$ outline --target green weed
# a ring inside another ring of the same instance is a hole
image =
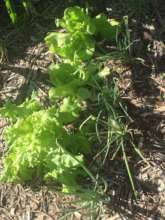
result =
[[[10,18],[13,24],[16,24],[18,19],[16,11],[16,3],[13,2],[13,0],[4,0],[4,3],[8,12]],[[19,4],[23,6],[22,7],[26,10],[25,11],[28,13],[32,6],[31,0],[20,0]]]

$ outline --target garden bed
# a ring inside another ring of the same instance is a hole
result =
[[[130,126],[133,132],[136,145],[139,146],[151,166],[147,166],[139,158],[131,162],[133,167],[138,195],[137,201],[134,200],[134,196],[126,172],[117,160],[111,168],[111,160],[105,172],[109,172],[109,182],[107,193],[110,197],[110,201],[106,201],[102,206],[104,210],[104,216],[99,217],[99,205],[91,211],[91,207],[87,207],[83,211],[78,203],[74,203],[78,198],[72,195],[63,195],[57,191],[55,186],[44,186],[12,184],[0,184],[0,217],[3,219],[32,219],[36,220],[45,219],[59,219],[67,214],[69,219],[90,219],[90,213],[94,211],[94,219],[106,219],[113,220],[121,219],[154,220],[156,219],[163,220],[165,216],[165,147],[165,110],[164,106],[165,90],[165,68],[164,64],[165,56],[165,40],[164,36],[165,18],[165,8],[161,0],[157,2],[152,9],[152,16],[143,20],[134,13],[119,1],[115,5],[112,0],[112,4],[106,6],[112,8],[111,16],[118,18],[128,14],[130,18],[130,27],[134,33],[135,43],[133,44],[131,61],[127,64],[110,60],[109,64],[112,69],[114,74],[120,73],[119,87],[121,91],[123,102],[127,104],[128,108],[128,112],[132,119]],[[33,90],[37,90],[41,100],[45,101],[48,95],[48,91],[50,84],[47,73],[47,69],[53,59],[48,53],[43,39],[49,31],[54,31],[54,18],[62,14],[66,5],[53,7],[54,2],[50,1],[47,5],[43,4],[38,9],[40,13],[42,9],[42,17],[35,14],[36,18],[31,18],[25,33],[14,29],[9,25],[3,27],[0,31],[3,44],[3,52],[1,57],[0,70],[0,106],[4,104],[5,100],[9,98],[15,102],[20,103],[31,94]],[[6,120],[0,119],[0,153],[2,157],[7,148],[3,139],[3,130],[9,124]],[[2,170],[2,162],[0,162],[0,170]],[[145,53],[146,48],[151,49]]]

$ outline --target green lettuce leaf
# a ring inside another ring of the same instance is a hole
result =
[[[81,101],[74,97],[67,97],[63,99],[63,103],[60,106],[60,110],[59,108],[60,114],[60,116],[63,123],[70,123],[72,122],[79,117],[80,113],[82,110],[82,106]]]
[[[26,117],[22,117],[24,109],[20,109],[20,114],[16,117],[14,122],[10,126],[5,129],[4,137],[6,142],[9,146],[9,149],[3,158],[3,169],[0,180],[4,182],[24,182],[40,180],[48,181],[50,179],[58,183],[63,187],[64,191],[75,190],[80,188],[77,181],[78,177],[82,175],[83,171],[82,168],[83,160],[83,156],[81,153],[86,146],[90,146],[84,135],[76,132],[72,134],[65,128],[65,124],[77,118],[81,109],[79,101],[75,98],[68,98],[64,98],[64,99],[59,110],[53,106],[47,109],[41,109],[35,108],[35,112],[32,100],[27,100],[21,105],[32,109],[28,106],[32,106],[33,111],[26,113]]]
[[[45,39],[46,42],[49,47],[49,51],[53,53],[55,53],[62,57],[67,59],[69,61],[77,63],[88,60],[92,57],[95,50],[95,43],[94,39],[90,36],[81,32],[76,32],[72,34],[66,33],[60,33],[54,32],[56,33],[50,33]]]
[[[68,32],[73,33],[79,31],[79,32],[83,32],[86,34],[94,34],[96,30],[94,21],[93,20],[84,9],[77,6],[73,6],[75,7],[70,7],[65,10],[64,15],[62,19],[57,19],[56,23],[58,27],[59,26],[65,28]]]
[[[52,83],[55,87],[51,88],[49,92],[49,95],[51,99],[58,98],[58,97],[75,96],[85,99],[90,97],[90,93],[87,89],[83,88],[80,88],[84,85],[87,84],[90,77],[90,72],[78,67],[78,66],[67,63],[64,63],[60,64],[50,65],[49,71],[50,79]]]
[[[34,112],[37,111],[41,110],[42,107],[38,100],[36,95],[33,93],[31,98],[29,99],[27,98],[22,104],[18,105],[14,104],[16,103],[12,103],[9,101],[5,103],[4,107],[0,108],[0,115],[1,117],[10,118],[10,120],[16,120],[18,118],[25,118]]]
[[[106,16],[104,14],[100,14],[96,16],[95,21],[96,31],[97,29],[96,33],[102,36],[103,39],[110,40],[115,40],[117,35],[120,31],[121,27],[120,23],[116,20],[114,19],[108,20]]]

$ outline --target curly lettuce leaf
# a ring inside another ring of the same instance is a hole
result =
[[[72,96],[76,96],[83,99],[86,99],[90,97],[90,93],[87,89],[82,87],[83,85],[87,84],[90,77],[90,72],[85,70],[82,69],[84,68],[79,68],[78,66],[69,64],[70,63],[64,63],[60,64],[50,65],[49,71],[50,79],[52,83],[55,87],[51,88],[49,92],[49,95],[51,99],[54,99],[60,97]]]
[[[73,122],[73,121],[79,117],[80,113],[82,110],[82,105],[81,101],[74,97],[65,97],[63,100],[62,104],[60,106],[60,110],[59,108],[60,114],[60,115],[62,122],[66,124],[69,123]]]
[[[7,128],[4,133],[6,142],[10,147],[8,151],[3,158],[3,164],[4,168],[1,177],[0,176],[1,181],[10,182],[24,182],[31,181],[36,179],[45,180],[51,179],[61,184],[65,190],[78,189],[79,185],[77,182],[77,178],[82,172],[83,157],[81,153],[81,149],[86,147],[88,143],[83,134],[79,134],[76,139],[76,133],[73,135],[67,132],[63,125],[79,116],[79,105],[75,99],[68,98],[64,100],[61,106],[60,111],[53,107],[47,109],[43,109],[35,111],[25,117],[16,118],[16,121]],[[32,100],[28,100],[21,106],[30,106]]]
[[[22,104],[18,105],[14,104],[16,103],[6,102],[7,103],[3,106],[5,107],[0,108],[0,116],[2,117],[9,118],[11,120],[16,120],[18,118],[25,118],[34,112],[37,111],[41,110],[41,105],[38,100],[36,95],[34,94],[31,95],[33,96],[29,99],[27,98]]]
[[[59,26],[65,28],[68,32],[73,33],[77,31],[86,33],[87,34],[93,35],[95,33],[96,29],[95,24],[93,20],[84,9],[77,6],[73,6],[75,7],[71,7],[67,8],[64,12],[64,15],[62,19],[57,19],[56,23],[58,27]]]
[[[70,64],[68,63],[63,63],[59,64],[55,64],[51,65],[50,66],[48,70],[50,78],[50,80],[55,87],[59,87],[65,85],[69,83],[73,80],[75,79],[79,79],[80,77],[80,72],[78,71],[78,67]]]
[[[95,50],[95,43],[94,39],[90,36],[81,32],[76,32],[72,34],[66,33],[60,33],[54,32],[56,33],[50,33],[45,39],[46,42],[49,47],[49,51],[53,53],[55,53],[71,62],[79,63],[80,62],[89,60],[93,55]]]

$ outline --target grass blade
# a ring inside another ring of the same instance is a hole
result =
[[[125,151],[124,146],[122,141],[121,145],[122,149],[123,157],[127,171],[131,185],[134,193],[135,198],[137,198],[137,195],[134,182],[133,179],[130,169],[127,157]]]

